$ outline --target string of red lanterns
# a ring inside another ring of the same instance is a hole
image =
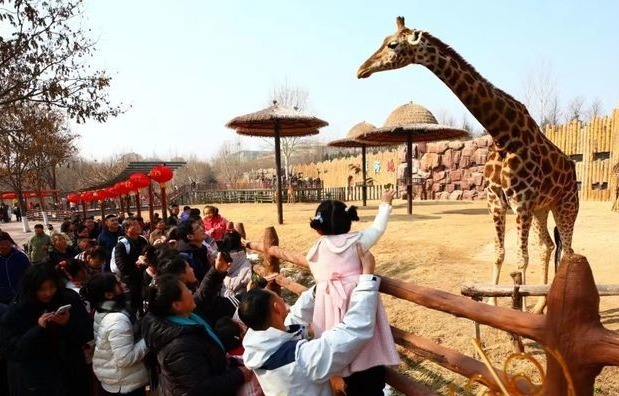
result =
[[[165,189],[166,183],[173,178],[173,170],[162,164],[156,166],[151,169],[148,175],[140,172],[133,174],[125,181],[118,182],[112,186],[94,191],[74,192],[67,194],[66,198],[68,202],[77,204],[82,203],[85,217],[85,204],[98,200],[101,206],[102,219],[104,216],[104,210],[105,200],[120,197],[121,209],[124,213],[124,200],[127,195],[136,195],[136,205],[138,209],[138,215],[140,215],[140,205],[139,190],[148,187],[150,195],[149,204],[151,216],[151,221],[153,216],[152,188],[151,179],[159,184],[161,191],[162,219],[167,220],[166,194]],[[2,198],[8,198],[8,194],[3,194]]]

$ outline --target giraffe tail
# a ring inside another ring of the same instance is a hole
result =
[[[562,251],[562,242],[561,235],[559,231],[558,227],[554,226],[554,239],[556,247],[555,252],[554,262],[555,268],[555,275],[558,268],[561,259]]]

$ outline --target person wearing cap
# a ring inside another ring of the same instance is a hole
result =
[[[6,304],[10,304],[17,294],[21,280],[27,268],[31,265],[30,261],[25,253],[15,247],[15,242],[8,233],[4,231],[0,231],[0,303]]]

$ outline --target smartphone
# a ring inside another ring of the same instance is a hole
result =
[[[65,312],[69,311],[72,306],[71,304],[67,304],[60,307],[56,310],[54,314],[61,314]]]

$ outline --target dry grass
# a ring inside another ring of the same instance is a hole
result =
[[[413,218],[406,214],[406,204],[397,200],[385,235],[373,249],[381,275],[409,281],[459,294],[461,283],[469,281],[486,282],[490,279],[493,250],[494,228],[483,202],[415,202]],[[577,223],[573,246],[575,252],[587,256],[597,283],[619,283],[619,273],[616,269],[619,252],[617,237],[619,214],[610,211],[610,203],[583,202]],[[316,204],[284,204],[284,225],[276,225],[276,208],[274,204],[219,204],[221,214],[229,220],[243,222],[249,239],[261,239],[265,227],[275,225],[282,247],[304,253],[318,237],[308,224],[308,219],[313,216]],[[391,321],[395,326],[468,354],[472,353],[473,324],[468,320],[461,319],[388,296],[383,297]],[[461,395],[465,379],[430,362],[412,356],[406,358],[402,370],[412,377],[443,394],[448,394],[449,383],[458,386],[456,392]],[[501,367],[511,349],[510,340],[505,333],[482,326],[482,337],[486,350],[495,366]],[[508,273],[514,268],[516,239],[514,215],[509,215],[506,241],[507,255],[501,278],[502,284],[512,284]],[[600,375],[596,384],[596,395],[619,395],[619,369],[609,366]],[[616,332],[619,328],[619,297],[603,297],[600,309],[603,325]],[[367,227],[377,211],[377,202],[373,201],[367,208],[359,208],[361,222],[354,224],[355,230]],[[530,284],[540,279],[536,250],[532,247],[527,278]],[[544,361],[543,351],[531,341],[526,341],[526,350]],[[507,298],[499,304],[508,305]],[[528,299],[529,306],[536,301]]]

